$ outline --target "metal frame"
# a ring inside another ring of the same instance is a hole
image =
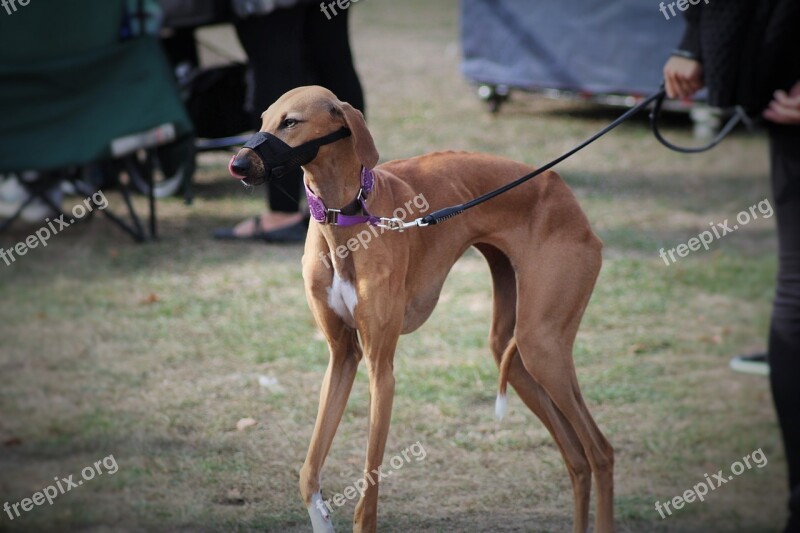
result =
[[[117,160],[110,160],[99,163],[106,182],[110,182],[119,190],[126,208],[128,220],[107,207],[99,211],[118,227],[138,242],[157,239],[156,200],[154,195],[152,158],[154,149],[147,149],[149,156],[143,164],[136,160],[136,156],[132,154]],[[68,181],[79,195],[90,197],[101,189],[95,189],[80,179],[80,172],[65,170],[43,172],[36,180],[28,182],[20,179],[20,183],[30,195],[19,207],[14,214],[0,223],[0,233],[6,231],[20,216],[23,210],[36,198],[43,200],[56,213],[56,217],[62,216],[70,218],[46,193],[64,181]],[[120,179],[121,168],[131,168],[133,164],[144,176],[149,186],[148,202],[149,215],[146,228],[136,211],[132,201],[130,187]],[[91,219],[95,211],[88,211],[86,220]],[[116,167],[121,163],[122,167]]]

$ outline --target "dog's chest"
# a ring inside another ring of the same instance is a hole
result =
[[[355,328],[354,310],[358,302],[355,288],[352,283],[342,278],[334,271],[331,287],[328,290],[328,306],[349,326]]]

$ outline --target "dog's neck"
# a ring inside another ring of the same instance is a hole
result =
[[[339,209],[352,201],[358,193],[361,186],[361,164],[356,156],[352,153],[341,157],[317,158],[320,162],[315,161],[304,167],[304,177],[306,184],[323,202],[328,208]]]
[[[323,203],[329,209],[340,209],[350,203],[358,194],[361,187],[362,164],[353,153],[351,157],[331,158],[319,158],[321,163],[314,162],[304,167],[304,177],[306,184]],[[352,254],[358,252],[348,252],[344,258],[337,256],[337,249],[347,246],[347,242],[358,232],[364,230],[364,226],[360,225],[344,227],[321,223],[312,220],[311,224],[319,224],[320,230],[327,243],[329,251],[328,257],[336,272],[345,279],[350,279],[354,277],[353,271]]]

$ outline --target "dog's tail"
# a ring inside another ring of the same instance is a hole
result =
[[[512,337],[501,358],[500,364],[498,393],[495,408],[495,415],[498,420],[502,420],[507,411],[507,388],[508,376],[510,365],[517,350],[516,338]]]

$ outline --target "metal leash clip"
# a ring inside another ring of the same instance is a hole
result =
[[[429,224],[422,222],[421,217],[410,222],[406,222],[399,218],[390,218],[380,217],[380,223],[376,225],[383,229],[385,229],[402,232],[406,229],[413,227],[424,227]]]

